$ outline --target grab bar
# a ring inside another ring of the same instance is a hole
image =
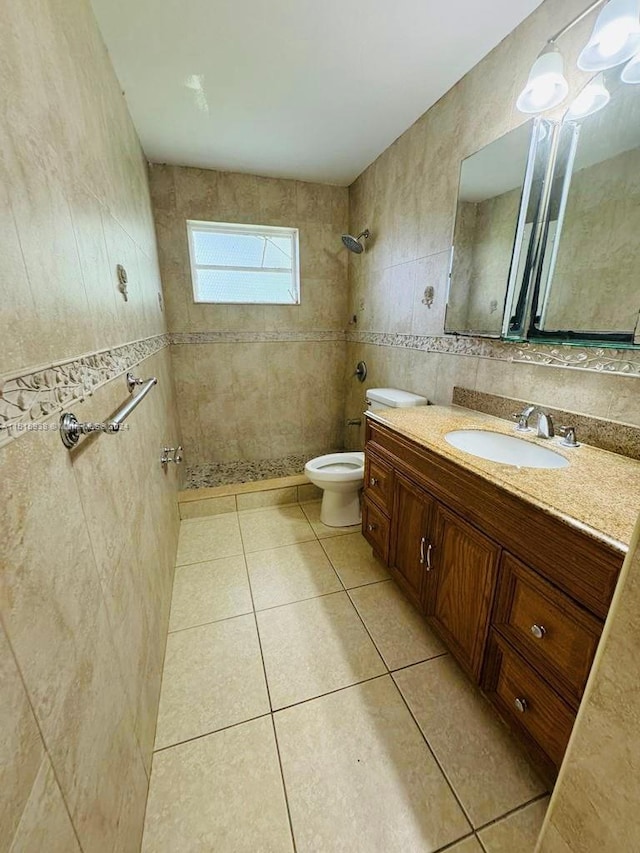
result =
[[[127,384],[131,394],[136,385],[141,385],[141,390],[119,409],[110,421],[100,423],[88,422],[79,422],[73,413],[67,412],[62,414],[60,421],[60,431],[62,442],[66,448],[71,449],[77,444],[81,436],[96,432],[104,432],[108,434],[114,434],[118,432],[124,422],[157,382],[155,377],[144,380],[137,379],[129,372],[127,378]]]

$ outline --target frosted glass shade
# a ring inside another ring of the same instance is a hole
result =
[[[640,84],[640,52],[630,60],[623,70],[621,76],[622,81],[629,84]]]
[[[518,111],[529,114],[540,113],[559,105],[567,96],[569,87],[564,74],[564,63],[561,53],[554,47],[550,47],[541,53],[533,64],[526,84],[519,96],[517,102]]]
[[[566,114],[565,119],[572,120],[579,120],[595,113],[606,106],[609,102],[611,97],[610,93],[606,87],[602,71],[586,85],[571,104]]]
[[[591,36],[587,44],[580,53],[577,63],[580,69],[588,71],[602,71],[616,66],[630,59],[640,48],[640,0],[609,0],[598,16]]]

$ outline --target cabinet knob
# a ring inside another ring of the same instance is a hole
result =
[[[543,626],[536,624],[532,625],[530,630],[534,637],[540,640],[544,638],[546,634],[546,630]]]
[[[525,698],[521,698],[517,697],[514,701],[515,706],[517,710],[521,713],[525,713],[528,707],[528,704]]]
[[[370,480],[370,486],[374,487],[374,486],[378,485],[379,481],[377,478],[373,477],[371,477]]]
[[[377,529],[377,525],[374,523],[369,523],[367,526],[367,530],[370,532],[372,532],[376,530]]]

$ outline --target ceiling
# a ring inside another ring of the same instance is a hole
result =
[[[538,5],[541,0],[320,0],[95,0],[91,1],[148,159],[152,161],[349,185],[376,157]]]

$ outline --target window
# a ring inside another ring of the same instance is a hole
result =
[[[298,230],[291,228],[194,221],[187,222],[194,301],[202,303],[268,304],[300,304]]]

